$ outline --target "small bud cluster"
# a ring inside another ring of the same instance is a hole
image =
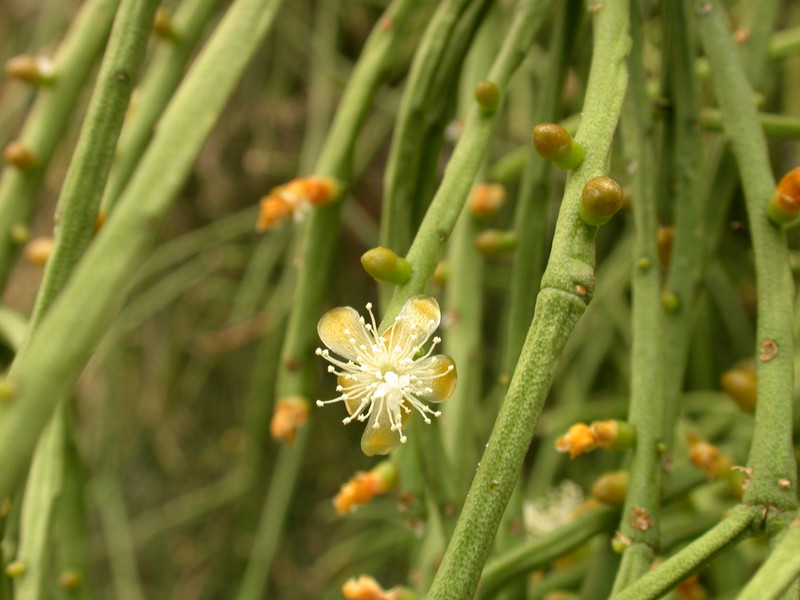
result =
[[[292,444],[299,429],[308,419],[310,408],[309,402],[303,396],[295,395],[283,397],[278,399],[270,425],[270,432],[274,440],[285,440],[287,443]]]
[[[389,460],[384,460],[369,472],[359,472],[341,487],[340,491],[333,500],[334,507],[339,515],[343,515],[353,511],[360,505],[371,502],[376,496],[387,493],[397,485],[398,475],[396,466]]]
[[[565,435],[558,438],[555,443],[556,449],[560,452],[570,453],[570,459],[599,448],[614,451],[621,451],[631,448],[635,441],[635,429],[627,422],[616,420],[608,420],[606,421],[596,421],[589,425],[582,423],[577,423],[571,426]]]
[[[258,231],[262,231],[272,228],[285,219],[292,215],[298,220],[302,219],[312,206],[321,206],[329,203],[337,197],[339,193],[338,185],[329,178],[313,176],[295,179],[284,185],[275,188],[260,201],[260,211],[257,226]]]

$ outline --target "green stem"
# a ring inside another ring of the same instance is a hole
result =
[[[657,447],[662,437],[664,405],[662,343],[663,327],[657,241],[657,221],[654,156],[650,142],[651,124],[642,56],[644,44],[642,24],[637,8],[633,4],[632,32],[633,46],[629,61],[631,77],[626,107],[622,121],[626,157],[635,170],[633,175],[635,235],[635,245],[632,278],[632,329],[630,401],[628,420],[636,429],[636,444],[632,454],[629,483],[619,529],[634,544],[625,550],[613,591],[623,589],[647,571],[660,541],[660,510],[661,458]]]
[[[795,520],[793,524],[779,537],[768,558],[738,596],[736,600],[777,600],[800,575],[800,520]]]
[[[792,301],[794,290],[786,241],[783,231],[771,223],[766,216],[766,207],[775,189],[765,140],[759,125],[751,87],[737,57],[737,51],[726,22],[725,13],[716,1],[711,1],[708,10],[698,15],[699,34],[711,65],[715,90],[742,180],[755,259],[758,305],[757,339],[755,353],[757,358],[758,399],[752,445],[748,463],[755,473],[744,497],[746,503],[771,505],[781,509],[797,507],[797,470],[792,444],[792,400],[793,376]],[[777,484],[784,477],[792,483],[788,490]]]
[[[10,167],[4,168],[0,180],[0,287],[4,287],[17,253],[17,246],[12,242],[11,229],[18,224],[27,224],[33,212],[37,193],[56,148],[72,118],[76,102],[94,65],[95,59],[103,50],[119,0],[92,0],[86,2],[54,58],[55,82],[50,86],[42,88],[19,137],[19,141],[35,155],[36,163],[33,168],[26,170]]]
[[[271,478],[271,483],[255,535],[253,547],[250,552],[249,561],[236,597],[239,600],[258,600],[264,597],[268,579],[267,575],[280,541],[285,518],[302,462],[310,427],[306,426],[300,429],[292,446],[282,445]]]
[[[115,211],[88,249],[63,291],[43,319],[27,345],[13,362],[9,375],[18,385],[19,395],[0,408],[0,450],[4,457],[4,468],[0,474],[0,498],[10,494],[29,460],[36,441],[56,404],[69,393],[96,345],[113,320],[134,272],[154,242],[160,224],[187,175],[249,59],[268,30],[279,5],[277,0],[238,0],[230,9],[169,105],[157,134]]]
[[[800,119],[794,116],[758,112],[757,116],[759,123],[767,138],[794,140],[800,139]],[[720,131],[724,130],[723,116],[720,110],[711,108],[705,108],[699,113],[700,125],[705,129],[715,131]]]
[[[494,597],[501,588],[519,576],[547,566],[557,559],[571,552],[602,531],[612,527],[617,517],[618,510],[609,506],[588,513],[535,539],[520,545],[488,563],[483,571],[480,587],[476,595],[476,600],[487,600]]]
[[[760,515],[761,510],[756,507],[736,506],[724,520],[681,551],[656,567],[622,591],[611,596],[610,600],[655,600],[674,587],[693,573],[700,569],[702,565],[746,533]]]
[[[482,162],[497,118],[497,112],[488,113],[480,111],[476,101],[467,117],[460,139],[446,168],[443,179],[419,228],[407,256],[413,270],[410,280],[396,289],[386,310],[380,329],[386,328],[409,297],[425,292],[444,250]],[[501,49],[486,79],[497,85],[501,95],[507,90],[511,77],[525,56],[552,3],[552,0],[529,0],[521,4]]]
[[[221,4],[221,0],[184,0],[170,21],[178,36],[160,42],[152,58],[149,68],[138,89],[135,107],[121,134],[113,168],[102,201],[101,214],[107,215],[125,187],[152,137],[156,123],[184,75],[186,68],[209,21]]]
[[[586,181],[603,173],[621,109],[627,81],[625,58],[629,49],[627,5],[624,1],[605,2],[595,14],[594,51],[581,124],[575,139],[584,146],[586,159],[569,177],[562,202],[551,254],[538,297],[535,315],[520,358],[455,531],[427,599],[468,598],[474,593],[482,567],[531,440],[557,364],[569,334],[585,309],[594,289],[594,243],[596,228],[583,225],[577,214],[581,194]],[[427,241],[435,246],[436,239]]]

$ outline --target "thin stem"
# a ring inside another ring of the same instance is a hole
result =
[[[569,334],[585,309],[594,289],[594,243],[596,228],[584,225],[577,215],[581,193],[587,181],[603,172],[621,109],[627,81],[625,58],[629,49],[627,5],[624,1],[605,2],[595,14],[594,52],[581,125],[575,139],[584,146],[586,157],[582,165],[572,173],[568,180],[562,203],[551,255],[537,300],[536,312],[520,358],[455,531],[428,596],[429,600],[471,596],[475,591],[482,567],[531,440],[557,364]]]
[[[622,591],[611,596],[610,600],[655,600],[674,587],[693,573],[700,569],[702,565],[745,534],[762,512],[758,507],[737,506],[717,525],[681,551],[656,567]]]
[[[795,520],[793,524],[779,537],[768,558],[738,596],[736,600],[775,600],[781,597],[783,593],[800,575],[800,520]]]
[[[612,527],[617,518],[617,509],[610,507],[603,507],[588,513],[537,538],[522,544],[491,561],[487,564],[481,577],[481,584],[476,596],[476,600],[487,600],[494,597],[501,588],[516,577],[546,566],[558,558],[571,552],[602,531]]]
[[[73,117],[73,112],[79,96],[106,41],[119,0],[91,0],[86,2],[54,58],[55,81],[52,85],[41,89],[18,140],[36,156],[36,163],[31,169],[21,170],[15,167],[5,167],[0,178],[0,287],[4,287],[17,253],[17,247],[12,240],[11,230],[15,224],[27,224],[33,212],[36,196],[48,166],[67,127]]]
[[[155,125],[184,75],[186,68],[209,21],[222,4],[221,0],[184,0],[170,21],[176,33],[175,37],[160,42],[150,62],[151,66],[143,78],[137,92],[136,108],[121,134],[114,165],[102,201],[101,214],[107,215],[125,187],[152,137]]]
[[[396,289],[386,310],[380,329],[386,328],[409,297],[425,292],[448,241],[485,154],[497,117],[497,112],[488,113],[480,111],[476,101],[467,117],[460,139],[446,168],[443,179],[419,228],[407,256],[413,270],[410,280]],[[553,0],[528,0],[521,5],[500,52],[487,76],[487,80],[497,85],[501,95],[506,91],[511,77],[525,56],[551,5]]]
[[[758,398],[753,439],[748,463],[755,473],[744,497],[746,503],[770,505],[780,509],[797,507],[797,471],[792,442],[792,402],[793,374],[792,301],[794,290],[786,241],[783,231],[769,221],[766,215],[767,204],[775,189],[765,140],[759,125],[751,87],[737,57],[737,51],[726,22],[724,12],[716,1],[712,1],[698,16],[699,33],[710,63],[717,99],[739,168],[743,186],[755,259],[758,305],[757,339],[755,353],[757,357]],[[778,486],[778,482],[785,478],[791,482],[790,488]]]
[[[663,331],[660,280],[658,268],[657,225],[654,154],[650,142],[651,124],[642,56],[644,45],[642,22],[636,7],[633,3],[632,29],[633,47],[629,58],[630,84],[622,124],[625,153],[633,172],[635,241],[632,281],[632,329],[630,401],[628,420],[636,429],[636,442],[630,467],[630,480],[620,523],[620,530],[633,544],[624,551],[614,590],[623,589],[648,570],[660,539],[660,497],[661,467],[658,445],[662,437],[664,407],[662,340]]]
[[[35,442],[57,403],[69,393],[98,341],[108,328],[130,284],[131,277],[154,242],[158,226],[187,175],[249,59],[268,30],[279,4],[276,0],[238,0],[230,9],[171,102],[164,116],[163,123],[115,212],[92,243],[61,294],[43,319],[27,346],[14,360],[9,375],[18,385],[19,395],[0,407],[0,449],[4,457],[4,468],[0,474],[0,498],[9,495],[30,458]]]

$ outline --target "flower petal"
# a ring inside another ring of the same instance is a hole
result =
[[[388,454],[392,450],[401,444],[401,432],[396,430],[392,430],[387,413],[383,411],[378,412],[376,409],[370,417],[361,439],[361,448],[364,454],[368,456],[372,456],[378,454],[383,455]],[[378,427],[373,427],[377,421]]]
[[[362,351],[360,347],[371,348],[374,343],[366,329],[357,311],[351,307],[345,306],[331,309],[320,318],[317,327],[318,334],[323,343],[331,350],[346,359],[355,361]]]
[[[455,364],[452,358],[444,354],[437,354],[420,360],[415,365],[415,370],[424,385],[431,390],[419,395],[419,399],[429,402],[442,402],[451,396],[455,392],[457,381],[457,374]]]
[[[395,323],[382,334],[391,350],[397,347],[402,349],[406,356],[412,357],[440,325],[441,314],[439,306],[435,298],[425,295],[415,295],[408,299],[401,309]]]

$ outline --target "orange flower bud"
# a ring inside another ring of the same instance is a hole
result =
[[[285,440],[289,444],[293,443],[294,439],[299,428],[307,421],[309,414],[309,403],[304,397],[297,395],[293,395],[278,399],[270,425],[270,433],[275,440]]]
[[[54,241],[52,237],[40,237],[32,240],[24,247],[23,254],[26,260],[35,265],[40,266],[44,266],[52,252],[54,245]]]
[[[505,201],[506,197],[506,191],[504,186],[500,184],[495,184],[483,183],[475,186],[470,199],[470,210],[476,217],[483,218],[487,218],[493,215]]]
[[[606,421],[596,421],[591,424],[591,430],[596,439],[597,445],[607,450],[618,451],[626,450],[632,447],[635,440],[635,430],[632,425],[624,421],[614,420],[608,420]]]
[[[385,591],[373,577],[362,575],[357,579],[353,578],[344,583],[342,588],[342,592],[346,600],[398,600],[399,596],[398,591],[394,590]]]
[[[796,221],[800,215],[800,167],[795,167],[786,174],[779,182],[767,208],[767,213],[770,219],[780,225],[789,225]]]
[[[691,463],[705,472],[711,480],[717,478],[727,475],[733,465],[733,461],[729,457],[724,455],[717,447],[703,440],[690,442],[690,447],[689,458]]]
[[[555,443],[556,449],[560,452],[569,452],[571,460],[582,454],[590,452],[597,447],[597,440],[591,428],[587,425],[583,423],[578,423],[571,426],[566,434],[558,438]]]
[[[270,196],[263,197],[260,203],[260,210],[257,225],[257,231],[263,231],[274,227],[280,222],[292,214],[292,206],[279,196]]]
[[[326,204],[333,200],[338,193],[338,187],[331,179],[322,177],[310,176],[312,177],[301,178],[290,181],[284,188],[284,193],[288,196],[294,196],[315,206],[318,206]]]
[[[393,462],[388,459],[378,464],[375,468],[368,472],[359,472],[341,487],[340,491],[333,500],[334,507],[339,515],[343,515],[356,509],[359,505],[371,502],[376,496],[387,493],[397,485],[398,476],[397,469]]]

